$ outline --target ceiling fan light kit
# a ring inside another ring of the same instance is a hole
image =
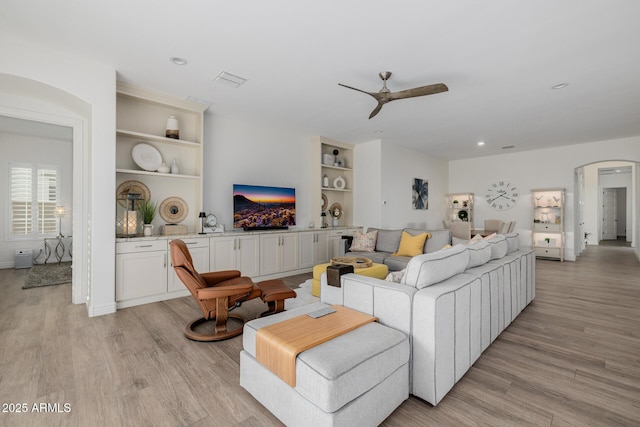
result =
[[[440,83],[424,86],[414,88],[396,92],[392,92],[387,88],[386,83],[393,73],[389,71],[384,71],[379,73],[379,76],[383,82],[383,86],[379,92],[369,92],[339,83],[339,85],[353,90],[368,94],[374,98],[379,103],[370,114],[369,119],[377,115],[380,111],[383,105],[389,102],[396,100],[415,97],[430,95],[448,91],[448,87],[444,83]]]

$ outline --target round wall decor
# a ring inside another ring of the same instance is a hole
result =
[[[335,178],[333,183],[335,188],[340,189],[344,189],[346,184],[345,179],[340,176],[339,176]]]
[[[162,201],[159,208],[159,213],[163,220],[170,224],[176,224],[182,222],[187,217],[188,213],[188,207],[185,201],[178,197],[169,197]]]
[[[322,197],[322,202],[321,211],[325,211],[327,209],[328,203],[328,199],[327,197],[323,192]]]
[[[121,207],[126,207],[127,203],[126,198],[128,194],[140,194],[140,200],[144,199],[149,202],[151,195],[149,188],[143,183],[139,181],[135,180],[129,180],[125,181],[118,186],[116,192],[116,198]]]
[[[342,217],[343,211],[342,206],[338,203],[333,203],[329,209],[330,215],[334,218],[340,219]]]

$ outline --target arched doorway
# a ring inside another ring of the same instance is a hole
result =
[[[85,102],[63,91],[41,83],[20,77],[0,74],[0,81],[3,87],[20,88],[19,93],[0,93],[0,115],[10,118],[70,128],[72,135],[71,139],[72,149],[72,198],[71,202],[73,247],[72,300],[74,304],[86,303],[89,290],[88,272],[89,268],[88,241],[88,214],[90,210],[89,182],[90,178],[85,166],[88,162],[88,131],[91,107]]]

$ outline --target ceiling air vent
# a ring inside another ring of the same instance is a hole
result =
[[[236,88],[243,84],[247,79],[238,76],[233,74],[223,71],[213,79],[214,82],[219,83]]]

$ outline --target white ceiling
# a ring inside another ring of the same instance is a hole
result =
[[[293,129],[306,136],[319,135],[354,143],[380,139],[448,159],[468,158],[506,152],[500,147],[513,145],[512,152],[640,135],[640,2],[636,0],[475,0],[437,1],[326,0],[322,1],[247,0],[243,1],[191,0],[113,0],[104,2],[63,0],[1,0],[0,36],[20,39],[101,62],[117,68],[119,80],[185,98],[192,96],[210,101],[212,114]],[[382,86],[377,73],[386,70],[394,72],[388,87],[393,91],[442,82],[449,86],[449,92],[388,103],[375,118],[367,119],[376,102],[367,95],[338,86],[338,82],[375,92]],[[222,70],[248,79],[237,89],[212,82]],[[176,66],[168,60],[172,55],[188,59],[188,65]],[[553,90],[551,86],[568,81],[565,89]],[[476,145],[478,140],[486,141],[484,148]]]

